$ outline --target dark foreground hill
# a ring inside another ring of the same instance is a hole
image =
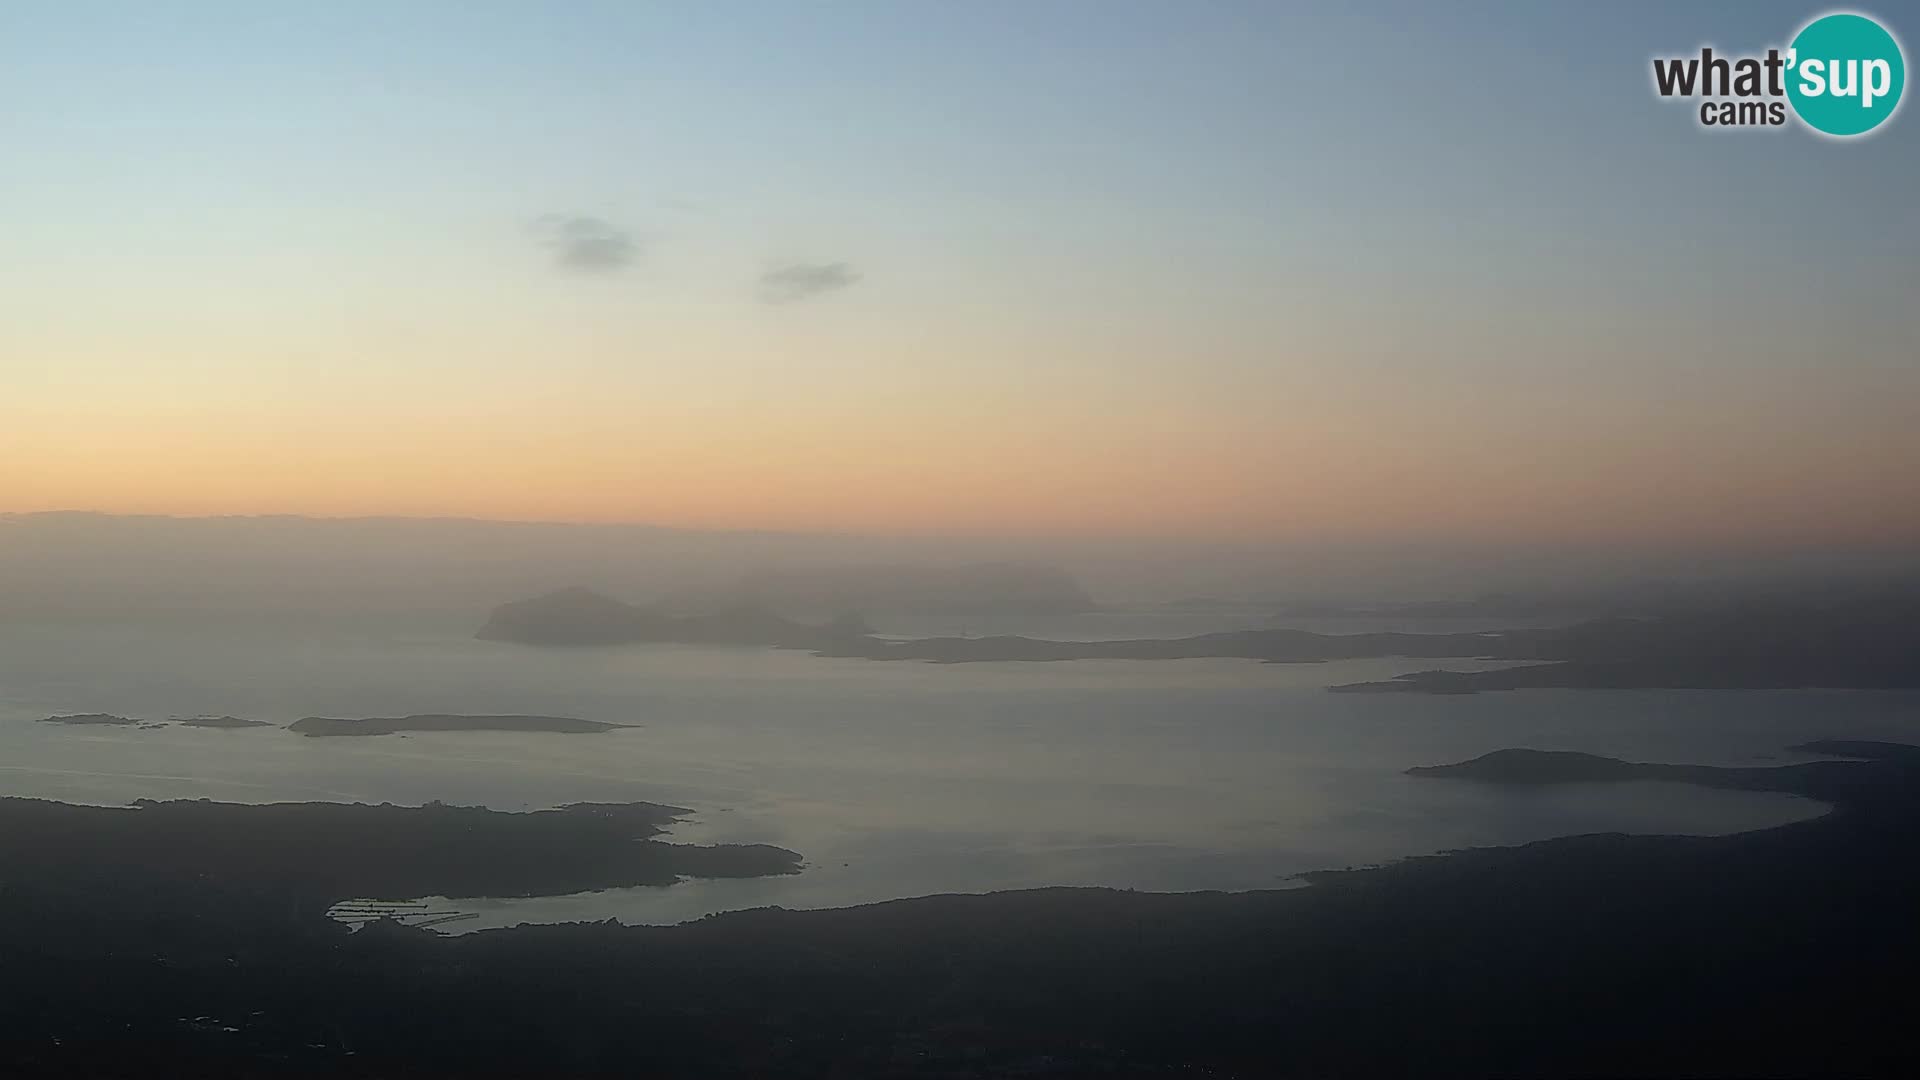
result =
[[[1283,892],[1175,895],[1068,889],[914,900],[829,912],[752,911],[664,929],[585,925],[522,928],[449,938],[379,922],[351,937],[243,859],[184,860],[194,873],[171,873],[164,848],[118,867],[99,862],[99,837],[77,830],[30,867],[0,863],[0,1067],[10,1075],[397,1076],[949,1076],[1916,1075],[1920,1054],[1909,1036],[1920,953],[1920,749],[1881,744],[1825,744],[1818,751],[1868,759],[1772,770],[1695,771],[1691,780],[1786,790],[1832,801],[1835,813],[1781,828],[1721,838],[1589,836],[1406,861],[1379,869],[1317,875],[1311,887]],[[1523,759],[1465,766],[1432,782],[1585,782],[1657,767]],[[16,801],[3,805],[8,836],[27,834]],[[77,867],[111,868],[107,882],[88,880]],[[222,898],[249,881],[244,905]]]

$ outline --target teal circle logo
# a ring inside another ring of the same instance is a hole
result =
[[[1787,95],[1797,116],[1813,129],[1830,136],[1845,137],[1866,134],[1895,113],[1904,89],[1904,56],[1897,40],[1875,20],[1853,13],[1837,13],[1818,18],[1803,28],[1790,44]]]

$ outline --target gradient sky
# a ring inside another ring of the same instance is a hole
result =
[[[1366,8],[1167,2],[739,3],[12,3],[0,15],[0,508],[178,513],[419,514],[781,528],[1158,535],[1880,544],[1920,539],[1920,128],[1911,106],[1875,137],[1841,144],[1793,130],[1710,133],[1649,89],[1648,57],[1783,44],[1817,6],[1396,4]],[[559,220],[604,222],[585,267],[561,265]],[[1886,8],[1894,32],[1920,40],[1920,20]]]

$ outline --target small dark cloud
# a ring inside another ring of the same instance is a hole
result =
[[[845,262],[826,263],[791,263],[768,270],[759,277],[758,291],[762,300],[769,303],[787,303],[805,300],[849,287],[860,280],[861,275]]]
[[[628,232],[606,221],[588,216],[549,215],[538,220],[535,228],[543,243],[553,251],[556,263],[564,269],[586,273],[609,273],[621,270],[635,262],[640,253],[640,243]]]

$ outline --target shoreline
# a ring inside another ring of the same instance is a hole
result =
[[[1597,768],[1686,769],[1705,779],[1830,796],[1835,811],[1792,824],[1716,837],[1593,834],[1411,858],[1377,867],[1313,874],[1311,887],[1238,893],[1140,893],[1100,889],[1050,889],[926,897],[839,909],[738,911],[673,926],[537,925],[446,936],[377,920],[358,933],[274,903],[261,885],[96,863],[122,886],[104,899],[53,877],[0,869],[0,958],[17,977],[0,984],[0,1008],[21,1020],[0,1050],[14,1074],[125,1072],[156,1049],[201,1075],[625,1075],[656,1073],[753,1076],[914,1075],[935,1068],[960,1076],[1036,1075],[1156,1074],[1203,1066],[1223,1075],[1529,1074],[1684,1072],[1903,1075],[1916,1058],[1902,1032],[1919,945],[1920,868],[1910,856],[1920,829],[1920,748],[1892,743],[1825,743],[1863,757],[1748,770],[1618,763]],[[236,919],[207,919],[205,900],[236,898]]]

